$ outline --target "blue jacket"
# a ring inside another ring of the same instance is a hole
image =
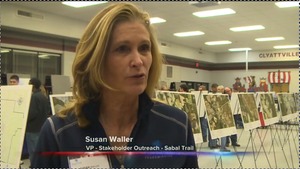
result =
[[[182,151],[195,152],[196,148],[190,123],[186,114],[182,111],[176,108],[158,102],[154,102],[144,93],[140,95],[139,101],[138,120],[134,127],[130,137],[133,140],[126,145],[132,148],[131,151],[144,151],[142,152],[157,151],[161,152],[166,151]],[[65,118],[61,118],[54,116],[48,118],[42,128],[39,140],[31,167],[36,168],[68,168],[68,157],[57,155],[41,155],[41,152],[88,152],[87,147],[93,145],[95,148],[91,151],[99,151],[97,148],[109,146],[109,142],[91,142],[88,138],[107,138],[104,130],[101,124],[98,120],[99,111],[99,103],[92,102],[83,107],[83,111],[86,112],[87,119],[91,121],[90,125],[84,128],[79,127],[75,116],[72,112]],[[196,153],[190,153],[193,155],[159,154],[154,155],[146,153],[142,155],[126,155],[123,166],[127,168],[198,168],[197,156]],[[120,168],[121,165],[114,155],[108,155],[109,162],[111,168]],[[154,150],[138,150],[135,148],[150,147]],[[184,151],[183,147],[192,148]],[[180,150],[175,148],[180,146]],[[168,149],[173,146],[174,149]],[[158,147],[160,149],[154,149]]]

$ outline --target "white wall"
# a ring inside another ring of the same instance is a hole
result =
[[[70,81],[71,85],[72,86],[74,79],[73,81],[72,72],[72,67],[73,61],[75,57],[75,53],[73,52],[64,51],[63,53],[62,62],[62,75],[65,75],[70,77]]]
[[[64,18],[58,15],[54,15],[49,13],[43,13],[19,6],[14,6],[10,4],[8,4],[4,2],[5,3],[1,3],[1,14],[0,12],[1,20],[1,25],[8,26],[14,28],[18,28],[44,33],[58,35],[68,37],[78,38],[82,35],[83,31],[87,24],[81,21],[72,19]],[[40,19],[24,17],[20,16],[17,15],[17,10],[23,10],[39,14],[44,16],[44,19]]]
[[[160,49],[163,54],[165,54],[180,57],[197,60],[201,60],[202,61],[215,63],[216,62],[216,58],[214,53],[202,51],[200,52],[198,49],[190,48],[167,42],[159,42],[167,44],[167,46],[164,46],[160,45]]]
[[[275,49],[271,51],[248,51],[248,62],[265,62],[288,61],[297,61],[299,60],[298,55],[299,50],[293,49],[279,50],[275,50]],[[246,52],[230,52],[228,53],[222,53],[216,54],[219,63],[235,63],[246,62]]]
[[[163,65],[162,72],[161,76],[160,81],[163,81],[167,82],[168,87],[169,86],[171,82],[189,81],[200,82],[205,82],[210,83],[211,79],[211,72],[206,70],[196,69],[182,67],[170,65]],[[173,74],[172,78],[168,78],[167,75],[167,66],[171,66],[173,69]]]

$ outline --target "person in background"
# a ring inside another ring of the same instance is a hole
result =
[[[181,84],[179,88],[179,92],[189,92],[188,86],[185,84]]]
[[[217,93],[224,94],[224,91],[225,89],[223,85],[219,85],[217,88]]]
[[[212,139],[211,136],[210,130],[208,130],[208,145],[210,148],[211,149],[215,149],[220,147],[220,146],[218,143],[217,145],[218,139]],[[217,90],[218,84],[214,83],[211,85],[211,88],[210,93],[215,94],[217,93]]]
[[[214,82],[211,86],[211,90],[209,92],[214,94],[217,93],[217,88],[219,85],[215,83]]]
[[[160,90],[166,91],[170,91],[169,90],[167,86],[167,85],[162,85]]]
[[[208,122],[206,116],[206,112],[205,112],[203,117],[198,118],[200,119],[200,121],[202,134],[203,140],[203,142],[207,142],[208,132]],[[198,88],[199,92],[200,90],[200,96],[203,91],[207,91],[206,86],[202,85],[201,84]]]
[[[226,147],[228,147],[230,143],[230,139],[232,143],[232,146],[236,147],[240,147],[240,144],[237,143],[237,134],[232,134],[234,135],[228,136],[226,138]],[[228,87],[225,87],[224,91],[226,95],[227,93],[229,97],[229,99],[231,99],[232,91],[232,89]],[[238,123],[238,116],[241,116],[237,114],[234,114],[234,119],[237,127]]]
[[[221,142],[220,151],[225,152],[230,152],[230,150],[226,148],[226,144],[227,136],[223,137],[221,137]],[[217,88],[217,93],[224,94],[225,94],[224,91],[225,91],[225,87],[223,85],[219,85]]]
[[[29,82],[29,84],[33,86],[32,90],[32,94],[30,104],[28,116],[27,121],[26,132],[25,136],[27,144],[30,162],[32,163],[32,159],[35,148],[38,141],[39,135],[39,133],[43,124],[46,120],[50,111],[50,107],[48,99],[41,91],[40,89],[41,83],[39,79],[35,78],[31,78]]]
[[[9,80],[9,85],[18,85],[19,83],[19,76],[17,75],[12,75]]]
[[[74,61],[72,66],[74,103],[59,113],[47,119],[42,129],[32,167],[37,168],[74,168],[74,161],[80,161],[83,157],[79,158],[55,155],[44,155],[53,152],[73,152],[100,151],[109,152],[109,154],[99,156],[98,168],[198,168],[198,164],[195,143],[190,122],[186,113],[174,107],[151,100],[152,95],[160,77],[163,59],[151,24],[149,15],[131,3],[116,3],[105,8],[94,17],[88,25],[77,46]],[[165,146],[180,146],[189,147],[189,150],[181,150],[191,154],[187,155],[157,154],[153,155],[146,153],[137,155],[125,152],[139,151],[146,152],[169,151]],[[89,146],[111,148],[102,150],[87,149]],[[91,165],[87,163],[82,163],[85,167]],[[110,138],[125,138],[116,140]],[[91,141],[97,139],[102,141]]]

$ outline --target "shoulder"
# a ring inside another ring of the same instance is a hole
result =
[[[49,100],[47,98],[42,92],[38,91],[39,92],[33,92],[32,97],[32,98],[37,99],[44,99]]]
[[[56,115],[52,116],[48,118],[45,124],[45,127],[51,130],[53,134],[58,134],[62,132],[66,131],[71,128],[77,126],[78,126],[78,124],[77,119],[76,119],[74,114],[72,113],[68,113],[66,117],[60,117]]]
[[[188,118],[187,114],[183,111],[175,107],[170,106],[163,103],[158,102],[154,102],[154,106],[152,107],[151,111],[154,115],[158,116],[163,119],[177,123],[186,127],[188,123]]]

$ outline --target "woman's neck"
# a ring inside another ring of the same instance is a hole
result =
[[[100,112],[99,116],[99,120],[105,130],[107,135],[124,136],[129,136],[137,120],[138,107],[139,101],[138,96],[127,96],[115,94],[104,94],[102,98],[99,112]]]

